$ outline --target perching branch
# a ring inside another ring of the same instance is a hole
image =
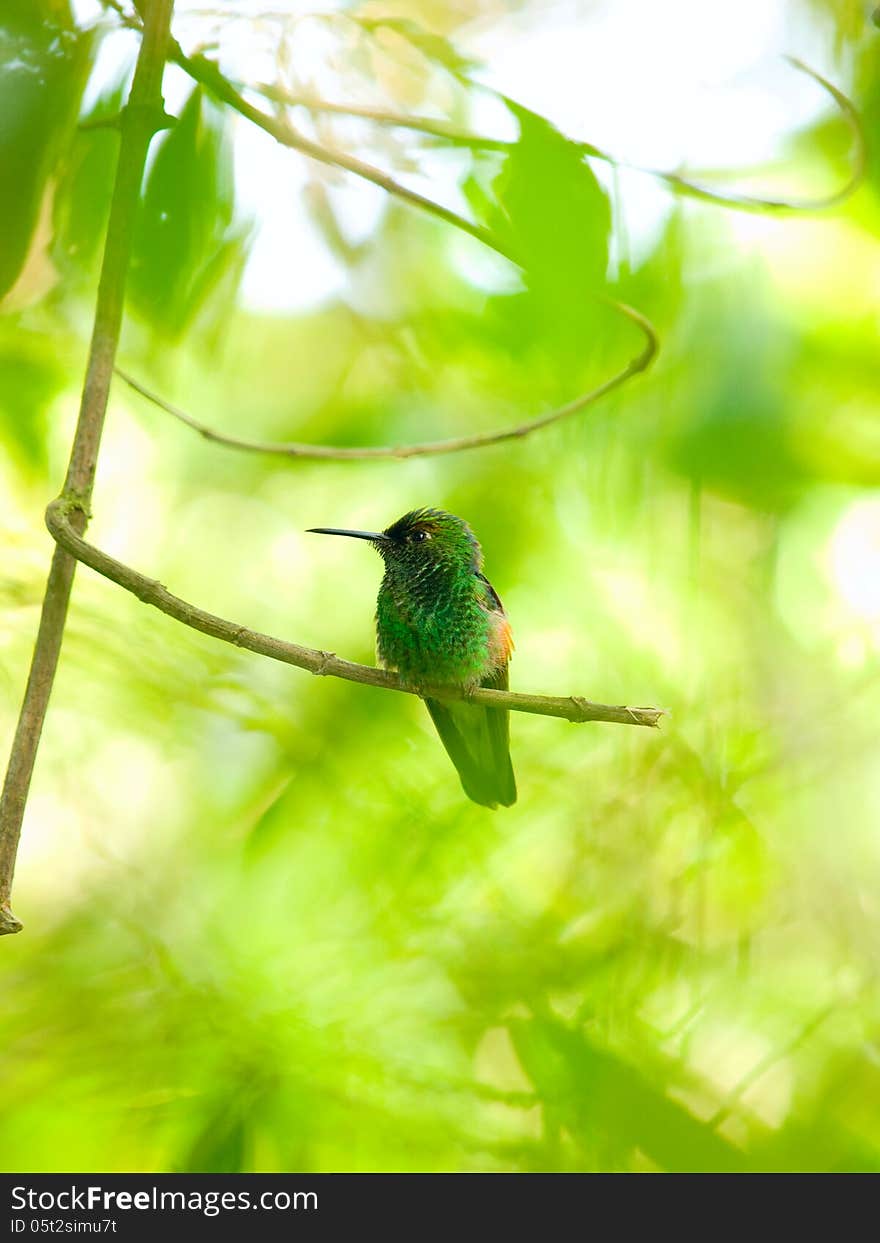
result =
[[[615,302],[614,306],[636,324],[646,336],[646,343],[640,353],[609,379],[566,404],[522,423],[493,432],[476,433],[460,437],[408,445],[368,446],[339,446],[298,442],[267,442],[244,439],[219,432],[158,396],[122,369],[116,368],[117,374],[136,392],[210,441],[244,451],[306,459],[334,460],[399,459],[459,452],[524,437],[539,429],[564,419],[590,406],[640,372],[645,371],[654,359],[658,349],[657,335],[649,320],[631,307]]]
[[[129,99],[120,119],[120,148],[102,265],[90,351],[75,434],[63,494],[71,511],[71,531],[85,529],[122,317],[125,284],[131,249],[134,219],[147,151],[153,134],[165,124],[161,87],[173,0],[145,0],[141,7],[145,16],[142,41]],[[67,551],[56,545],[46,588],[32,663],[0,801],[0,935],[19,932],[22,925],[10,909],[11,888],[26,801],[60,651],[76,561]]]
[[[207,612],[170,593],[161,583],[148,578],[85,541],[72,525],[73,503],[60,497],[49,505],[46,515],[47,528],[58,544],[66,553],[177,621],[204,634],[321,676],[331,676],[381,689],[419,695],[420,691],[401,682],[395,674],[342,659],[330,652],[304,647],[257,632]],[[472,702],[510,710],[559,718],[575,723],[598,721],[656,727],[663,713],[661,709],[597,704],[578,696],[543,696],[484,689],[467,692],[451,687],[430,687],[431,697],[455,700],[465,698]]]

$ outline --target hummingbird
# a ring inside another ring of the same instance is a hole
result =
[[[377,656],[381,666],[396,673],[407,685],[420,688],[450,684],[463,689],[508,689],[508,665],[513,649],[511,629],[500,598],[482,571],[482,549],[466,521],[440,509],[424,508],[408,512],[381,532],[315,527],[309,532],[367,540],[380,554],[385,565],[376,610]],[[442,701],[425,694],[424,701],[443,744],[458,773],[465,793],[475,802],[490,808],[513,805],[518,797],[509,752],[509,712],[461,701]]]

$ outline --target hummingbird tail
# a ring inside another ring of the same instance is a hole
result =
[[[517,797],[516,784],[509,753],[509,712],[461,701],[443,702],[428,698],[425,702],[445,748],[458,772],[464,791],[473,802],[492,808],[514,805]],[[505,669],[483,684],[500,689],[508,683]]]

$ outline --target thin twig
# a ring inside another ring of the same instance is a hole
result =
[[[560,407],[511,427],[449,439],[405,445],[371,446],[339,446],[298,442],[269,442],[250,440],[219,432],[157,395],[125,371],[117,367],[117,374],[136,392],[201,435],[206,440],[243,451],[305,459],[338,460],[401,459],[458,452],[521,438],[583,410],[626,382],[631,377],[647,369],[657,353],[658,342],[655,330],[648,320],[632,308],[617,302],[614,306],[639,326],[647,339],[643,350],[620,371],[598,386]]]
[[[607,303],[634,323],[645,336],[645,344],[640,353],[606,381],[563,406],[509,428],[450,439],[405,446],[346,446],[312,445],[299,442],[269,443],[249,441],[219,433],[158,397],[127,375],[123,377],[139,392],[210,440],[246,451],[325,460],[355,460],[401,458],[458,452],[522,437],[585,409],[650,366],[660,349],[657,334],[651,322],[637,310],[608,297]],[[303,136],[284,119],[265,114],[245,100],[214,63],[201,56],[188,58],[177,43],[172,42],[171,58],[218,99],[276,139],[281,144],[327,164],[349,171],[466,233],[515,264],[520,262],[510,245],[491,230],[402,185],[379,169],[343,152],[326,148]]]
[[[850,128],[855,150],[850,175],[842,187],[827,195],[811,199],[787,199],[716,190],[686,175],[625,161],[584,140],[571,140],[585,155],[662,180],[678,193],[730,209],[751,212],[793,213],[822,211],[835,207],[852,195],[865,178],[868,165],[868,144],[861,118],[852,101],[824,76],[797,57],[786,55],[785,59],[798,71],[810,77],[832,97]],[[389,126],[414,130],[472,148],[503,149],[514,144],[467,134],[433,120],[393,113],[389,111],[308,99],[291,94],[276,86],[260,84],[248,88],[271,100],[316,111],[351,115]],[[171,55],[178,65],[204,84],[209,85],[199,74],[198,61],[209,66],[230,89],[236,90],[215,64],[202,58],[187,58],[178,44],[174,43]],[[336,154],[299,136],[298,148],[317,159],[356,171],[354,167],[326,157]],[[101,1],[119,13],[124,25],[139,28],[138,19],[126,17],[115,0]],[[498,92],[476,83],[470,84],[497,96]],[[374,180],[379,170],[371,169],[367,180]],[[414,202],[411,192],[404,191],[404,195]],[[243,115],[248,115],[228,100]],[[248,107],[238,91],[240,101]],[[303,143],[312,148],[306,152]]]
[[[867,140],[859,113],[849,98],[821,74],[793,55],[784,57],[794,68],[810,77],[832,97],[848,124],[854,143],[854,154],[849,177],[842,187],[832,193],[812,199],[787,199],[717,191],[675,173],[644,169],[638,170],[660,178],[677,191],[713,204],[737,210],[757,212],[786,213],[815,212],[827,210],[837,206],[851,196],[864,180],[868,165],[868,151]]]
[[[176,42],[172,41],[169,57],[214,96],[286,147],[293,149],[317,161],[349,172],[379,187],[388,193],[443,220],[509,258],[514,258],[509,249],[484,226],[470,220],[400,183],[380,169],[344,151],[327,148],[303,135],[285,119],[265,113],[248,102],[222,73],[214,62],[203,56],[187,56]]]
[[[220,434],[157,396],[124,372],[122,377],[142,395],[201,434],[204,438],[242,450],[308,459],[339,460],[397,459],[459,452],[522,437],[583,410],[652,365],[660,346],[655,328],[644,315],[619,301],[606,298],[607,303],[634,323],[646,337],[643,349],[612,377],[563,406],[509,428],[443,440],[400,446],[348,446],[314,445],[300,442],[264,443]],[[171,58],[219,99],[286,146],[323,162],[353,173],[468,234],[518,266],[520,261],[510,245],[493,231],[400,184],[384,172],[344,152],[328,149],[304,137],[283,119],[268,115],[248,103],[212,62],[202,57],[187,57],[176,43],[172,45]]]
[[[386,690],[421,695],[421,689],[403,684],[394,673],[347,661],[330,652],[300,646],[253,630],[209,613],[170,593],[161,583],[148,578],[85,541],[72,525],[72,503],[60,498],[51,503],[46,512],[47,528],[62,549],[100,574],[182,624],[215,638],[321,676],[330,676]],[[430,687],[432,697],[452,700],[461,699],[491,707],[564,719],[574,723],[598,721],[652,727],[656,727],[664,711],[654,708],[597,704],[578,696],[549,696],[507,692],[481,688],[471,692],[452,687]]]
[[[314,460],[358,460],[397,459],[457,452],[519,438],[583,410],[650,366],[660,347],[655,329],[643,315],[620,302],[610,303],[639,326],[647,340],[642,352],[606,382],[548,413],[499,431],[410,445],[372,446],[338,446],[297,442],[261,442],[221,433],[160,397],[124,371],[119,373],[134,390],[212,442],[245,451]],[[172,54],[177,63],[224,102],[274,137],[277,141],[325,163],[350,171],[472,236],[514,263],[519,262],[511,247],[490,230],[405,187],[380,170],[348,154],[320,146],[298,132],[285,119],[267,115],[251,105],[213,63],[202,57],[189,58],[175,43]],[[660,178],[681,192],[724,206],[757,211],[806,211],[832,207],[852,193],[864,176],[867,158],[865,137],[857,111],[847,97],[815,70],[791,56],[789,63],[812,78],[831,94],[849,123],[855,139],[856,154],[850,178],[844,187],[823,199],[796,201],[721,193],[676,174],[643,168],[638,170]],[[333,112],[345,112],[380,123],[424,130],[434,136],[465,143],[472,141],[472,136],[448,129],[441,123],[374,110],[298,99],[273,88],[257,87],[275,100]],[[588,144],[581,144],[585,153],[619,164],[612,156]]]
[[[402,458],[459,452],[522,437],[585,409],[650,366],[659,350],[658,335],[649,320],[638,311],[612,298],[605,301],[637,326],[646,338],[640,353],[606,381],[563,406],[509,428],[438,441],[399,446],[348,446],[314,445],[298,442],[269,443],[252,441],[221,434],[161,399],[125,373],[122,377],[141,394],[210,440],[243,450],[293,457],[329,460],[356,460]],[[284,119],[265,114],[246,101],[212,62],[202,57],[187,57],[175,42],[170,53],[175,62],[222,101],[283,144],[324,163],[349,171],[470,235],[511,262],[520,263],[511,246],[490,229],[472,221],[401,184],[382,171],[346,153],[326,148],[304,137]]]
[[[792,67],[810,77],[831,96],[848,125],[853,139],[854,151],[850,174],[844,185],[829,194],[811,199],[788,199],[717,190],[685,174],[638,164],[620,158],[589,142],[570,140],[586,156],[663,181],[678,193],[735,210],[759,212],[817,212],[837,206],[851,195],[863,181],[868,163],[867,141],[859,113],[849,98],[825,77],[796,57],[785,56]],[[389,110],[353,104],[343,104],[295,94],[275,85],[260,83],[246,88],[272,101],[290,107],[300,107],[312,112],[352,117],[384,126],[423,133],[430,137],[473,150],[511,151],[516,142],[489,138],[463,131],[441,120],[397,113]]]
[[[131,94],[120,120],[120,148],[99,285],[92,338],[80,409],[63,494],[71,508],[71,530],[85,530],[122,317],[125,285],[132,243],[133,225],[148,146],[164,115],[161,87],[173,0],[150,0],[144,7],[146,18]],[[38,747],[60,652],[76,561],[66,550],[56,546],[46,587],[32,663],[0,801],[0,935],[19,932],[22,925],[10,910],[11,889],[24,812]]]
[[[441,119],[405,114],[370,106],[335,102],[296,94],[271,83],[246,84],[238,82],[238,89],[250,90],[273,102],[290,107],[298,107],[310,112],[341,116],[366,121],[390,128],[409,130],[472,150],[494,150],[504,152],[511,150],[515,143],[507,140],[489,138],[461,130]]]
[[[326,148],[301,134],[285,119],[264,113],[249,103],[213,61],[202,55],[187,56],[177,41],[170,39],[168,57],[214,96],[283,145],[323,163],[349,172],[377,186],[390,194],[439,218],[488,245],[509,259],[513,257],[491,231],[400,183],[380,169],[345,152]],[[137,28],[139,23],[132,19],[122,19],[125,26]]]

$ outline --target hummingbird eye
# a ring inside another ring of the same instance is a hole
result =
[[[424,542],[430,538],[429,534],[425,531],[421,529],[417,529],[409,535],[409,542],[414,543],[420,543]]]

